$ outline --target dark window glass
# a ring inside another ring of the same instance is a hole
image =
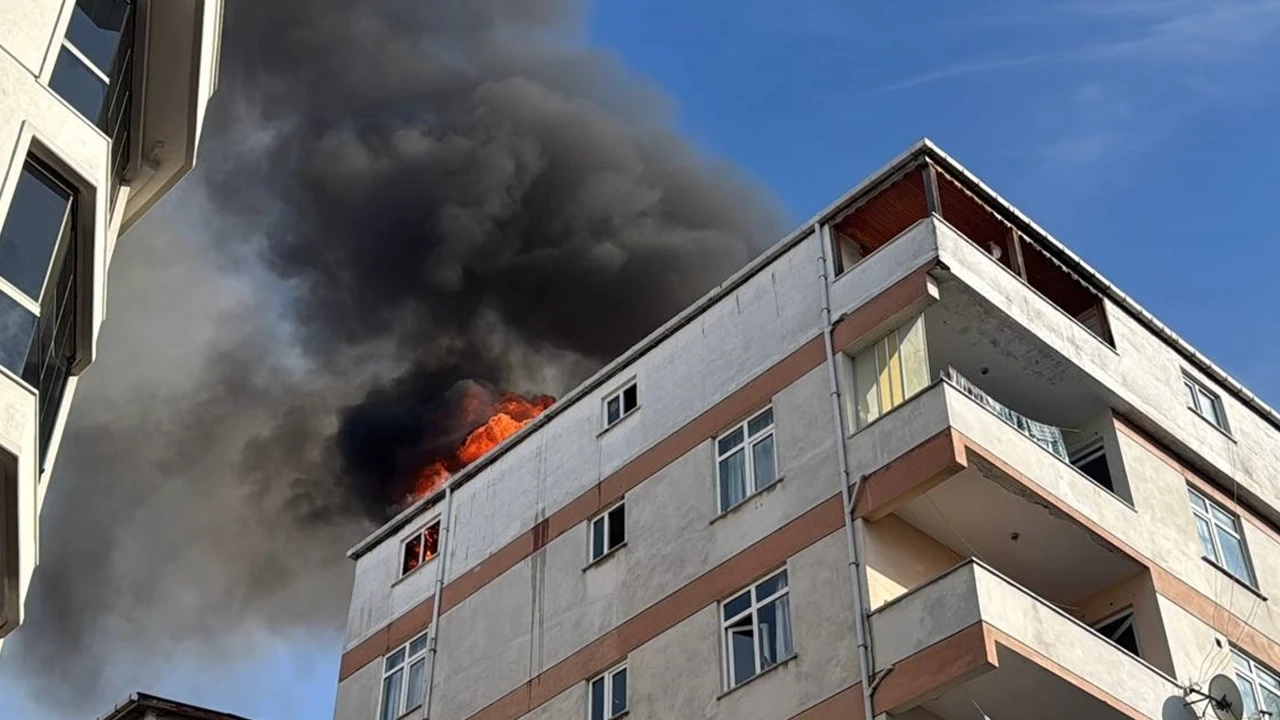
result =
[[[77,4],[68,27],[66,38],[104,74],[110,73],[112,63],[128,10],[128,4],[117,0],[78,0]]]
[[[31,347],[38,317],[7,294],[0,291],[0,365],[16,374],[22,374]]]
[[[610,717],[616,717],[627,709],[627,670],[624,668],[615,673],[612,677],[611,700]]]
[[[636,385],[633,385],[623,390],[623,409],[624,413],[634,410],[638,404],[638,393]]]
[[[1071,462],[1077,469],[1108,490],[1114,492],[1113,482],[1110,473],[1105,450],[1101,445],[1095,445],[1077,454]]]
[[[32,299],[38,301],[54,250],[62,233],[71,203],[71,193],[31,163],[27,163],[20,176],[8,214],[0,231],[0,275]]]
[[[31,344],[23,377],[38,391],[38,432],[39,456],[42,472],[47,457],[47,453],[76,353],[76,305],[79,297],[76,290],[77,250],[74,233],[68,233],[55,261],[53,278],[44,294],[36,335]]]
[[[608,523],[608,530],[609,534],[608,545],[610,550],[619,547],[625,540],[625,506],[621,505],[609,512]]]
[[[50,87],[88,120],[96,125],[101,115],[107,90],[107,83],[64,46],[60,51],[50,83]]]
[[[591,683],[590,694],[590,716],[591,720],[606,720],[605,711],[605,691],[606,687],[604,678],[598,678]]]

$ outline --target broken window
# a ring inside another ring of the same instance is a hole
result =
[[[721,604],[723,627],[726,688],[733,688],[766,670],[790,658],[794,653],[789,603],[789,593],[787,571],[783,570]]]
[[[1093,626],[1095,631],[1133,655],[1140,657],[1139,648],[1134,623],[1134,614],[1131,607]]]
[[[1109,491],[1115,492],[1106,454],[1104,441],[1102,437],[1097,437],[1074,451],[1070,458],[1070,463],[1081,472]]]
[[[379,716],[379,720],[393,720],[423,704],[425,692],[425,666],[429,634],[425,633],[385,656]]]
[[[1184,372],[1183,378],[1187,407],[1207,421],[1224,432],[1228,431],[1225,413],[1220,397],[1200,382]]]
[[[768,407],[718,438],[716,442],[719,509],[724,512],[740,503],[749,496],[773,484],[778,478],[774,437],[774,418],[772,408]]]
[[[887,334],[853,356],[854,394],[856,406],[855,428],[860,429],[904,402],[929,384],[929,371],[923,317],[918,317]]]
[[[405,541],[403,546],[401,576],[405,575],[425,563],[435,558],[438,553],[439,545],[440,522],[437,520]]]
[[[590,561],[595,562],[623,545],[626,539],[625,528],[625,503],[619,503],[590,522],[591,536]]]
[[[588,685],[589,720],[609,720],[619,717],[628,711],[627,669],[624,665],[615,668],[591,680]]]
[[[632,381],[622,389],[613,393],[604,400],[605,427],[609,428],[638,408],[638,391],[636,383]]]

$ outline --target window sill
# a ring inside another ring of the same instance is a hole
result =
[[[1242,587],[1264,602],[1268,601],[1268,598],[1257,588],[1248,582],[1236,576],[1229,570],[1212,559],[1206,556],[1202,555],[1202,560],[1218,571],[1225,575],[1238,585]]]
[[[1234,443],[1238,443],[1235,437],[1226,429],[1222,428],[1193,409],[1188,407],[1187,410],[1202,422],[1210,427],[1222,435],[1227,439]]]
[[[791,655],[774,665],[760,672],[737,685],[721,693],[716,699],[718,701],[739,690],[750,685],[760,678],[766,676],[780,668],[788,665],[797,659],[798,653],[793,652]]]
[[[749,504],[751,500],[764,496],[782,484],[785,480],[785,476],[780,476],[766,487],[755,491],[745,497],[739,502],[713,516],[708,524],[713,524],[722,519],[735,513]]]
[[[389,586],[393,588],[415,575],[425,567],[434,563],[438,556],[438,555],[424,562],[423,562],[408,572],[403,574],[390,584]]]
[[[611,558],[624,548],[627,547],[627,541],[623,542],[608,550],[599,557],[589,561],[581,570],[585,572],[603,563]]]
[[[636,407],[626,414],[621,417],[612,424],[605,427],[597,433],[597,439],[620,425],[628,419],[638,414],[643,405],[637,404]]]
[[[410,718],[421,717],[422,713],[423,705],[421,703],[416,706],[405,711],[405,712],[398,716],[396,720],[409,720]]]

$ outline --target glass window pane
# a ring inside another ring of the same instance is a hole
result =
[[[875,344],[875,351],[876,373],[880,405],[879,409],[881,413],[888,412],[895,405],[889,366],[889,356],[892,351],[896,356],[896,340],[891,351],[890,338],[885,338]]]
[[[1195,386],[1188,380],[1184,378],[1184,386],[1186,394],[1187,407],[1198,412],[1197,401],[1198,396]]]
[[[718,442],[717,447],[718,455],[723,456],[742,444],[744,440],[744,432],[742,427],[738,427],[737,429],[721,438]]]
[[[9,211],[0,230],[0,274],[30,298],[38,301],[58,241],[62,235],[71,205],[71,194],[34,166],[27,164],[19,177]]]
[[[605,527],[604,518],[603,517],[592,520],[592,537],[591,556],[594,560],[600,557],[605,553]]]
[[[746,496],[746,481],[745,452],[741,449],[719,462],[719,484],[721,505],[719,510],[724,511],[740,503]]]
[[[50,83],[50,88],[66,101],[91,123],[97,124],[104,104],[107,88],[107,84],[64,46],[60,51]]]
[[[1207,521],[1199,517],[1195,517],[1195,521],[1200,542],[1202,547],[1202,551],[1205,556],[1217,562],[1221,562],[1221,558],[1219,558],[1212,539],[1212,531]]]
[[[1210,505],[1211,514],[1216,522],[1229,529],[1236,532],[1239,530],[1236,517],[1215,505]]]
[[[763,581],[756,586],[756,597],[758,601],[769,597],[781,590],[787,588],[787,576],[784,571],[775,576]]]
[[[874,348],[869,348],[858,355],[854,361],[857,409],[857,427],[864,427],[880,416],[880,405],[874,352]]]
[[[792,646],[788,598],[785,596],[760,608],[758,615],[761,652],[762,670],[772,666],[790,657],[792,650]]]
[[[408,651],[409,656],[412,657],[419,655],[426,650],[428,642],[428,635],[424,634],[415,639],[410,643]]]
[[[606,404],[606,408],[607,424],[612,424],[618,421],[621,417],[620,406],[620,397],[615,397],[608,400]]]
[[[417,535],[404,544],[404,548],[402,566],[402,575],[407,573],[418,567],[421,561],[422,539],[421,535]]]
[[[16,374],[22,375],[30,352],[37,325],[37,316],[6,294],[0,290],[0,364]]]
[[[1189,497],[1192,504],[1201,511],[1207,513],[1208,511],[1205,500],[1197,493],[1189,490]]]
[[[930,378],[923,318],[918,316],[910,325],[900,331],[902,340],[900,350],[902,361],[904,391],[905,397],[911,397],[929,384]]]
[[[723,619],[727,621],[737,616],[747,610],[751,605],[751,591],[745,591],[738,596],[724,603],[723,614]]]
[[[622,544],[625,540],[625,506],[619,505],[608,513],[608,549],[613,549]]]
[[[771,434],[755,443],[752,448],[752,457],[755,485],[756,490],[762,489],[770,485],[777,479],[776,462],[774,451],[774,435]]]
[[[1246,675],[1238,673],[1236,679],[1242,695],[1244,707],[1244,711],[1243,718],[1258,718],[1259,703],[1253,683]]]
[[[1247,563],[1243,546],[1238,539],[1224,532],[1218,531],[1217,536],[1223,555],[1221,562],[1234,576],[1252,585],[1252,580]]]
[[[729,651],[731,658],[731,683],[735,686],[753,677],[756,673],[755,661],[754,632],[749,628],[729,631]]]
[[[627,670],[624,668],[614,673],[611,679],[612,683],[611,694],[610,716],[613,717],[623,712],[627,709]]]
[[[605,711],[605,683],[604,678],[597,678],[591,682],[589,693],[590,697],[590,720],[606,720]]]
[[[383,685],[383,695],[380,720],[394,720],[401,714],[399,710],[402,690],[403,670],[397,670],[396,672],[384,678]]]
[[[384,671],[393,669],[403,664],[406,655],[405,648],[402,647],[386,657],[384,668]]]
[[[754,437],[770,427],[773,423],[773,413],[771,408],[770,408],[751,419],[748,424],[748,430],[749,436]]]
[[[626,388],[622,393],[623,407],[624,414],[634,410],[638,404],[638,393],[637,386],[633,385]]]
[[[425,688],[425,657],[410,665],[406,690],[406,700],[405,707],[406,711],[420,706],[424,702]]]
[[[123,0],[78,0],[77,6],[73,13],[66,36],[72,44],[106,75],[110,73],[111,65],[129,7]],[[94,13],[91,17],[85,10]]]
[[[439,544],[440,524],[437,522],[426,528],[423,534],[424,546],[424,550],[423,555],[424,561],[433,558],[438,554],[439,548]]]
[[[1268,719],[1280,716],[1280,695],[1264,687],[1260,687],[1261,696],[1266,710],[1271,714],[1265,717]]]

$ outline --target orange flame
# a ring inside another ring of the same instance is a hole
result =
[[[478,459],[524,427],[554,403],[554,398],[544,395],[527,399],[515,393],[505,393],[494,404],[492,413],[486,421],[469,432],[463,442],[449,457],[432,460],[419,471],[411,495],[411,499],[426,497],[442,487],[452,475]]]

